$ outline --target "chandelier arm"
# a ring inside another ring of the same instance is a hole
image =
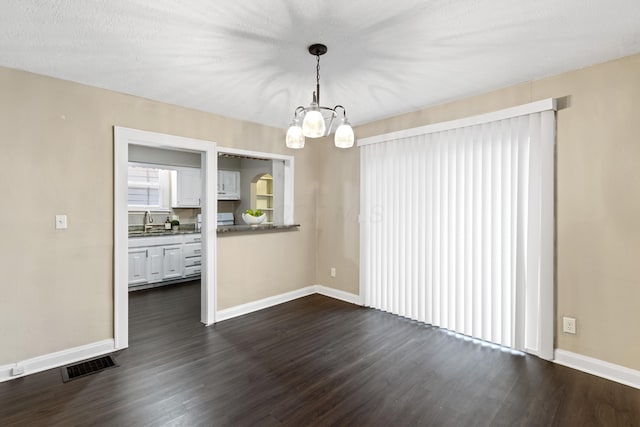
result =
[[[301,112],[305,111],[305,107],[301,106],[298,106],[294,111],[294,119],[297,119],[299,115]]]
[[[324,106],[318,106],[317,108],[322,110],[326,110],[330,112],[334,116],[338,115],[337,114],[335,110],[335,108],[332,108]]]
[[[326,125],[325,137],[329,135],[332,131],[333,126],[333,122],[336,116],[335,111],[333,111],[333,113],[331,116],[331,118],[327,126]]]
[[[334,107],[334,111],[339,108],[341,108],[343,111],[343,117],[346,118],[346,108],[343,106],[341,105],[337,105]]]

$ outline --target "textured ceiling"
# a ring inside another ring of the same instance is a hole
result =
[[[640,52],[640,0],[545,0],[527,1],[501,0],[356,0],[236,1],[100,0],[0,0],[0,65],[20,69],[285,129],[296,106],[309,104],[315,84],[315,58],[307,52],[307,46],[317,41],[326,44],[330,50],[321,59],[322,106],[345,105],[352,125],[360,124],[459,98]]]

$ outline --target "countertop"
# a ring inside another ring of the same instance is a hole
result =
[[[229,234],[241,232],[249,233],[272,232],[296,230],[300,227],[300,224],[284,225],[274,225],[272,224],[253,226],[243,224],[241,225],[232,225],[218,226],[216,230],[218,234]],[[182,226],[176,231],[172,230],[156,229],[145,233],[140,226],[131,226],[129,229],[128,237],[133,238],[177,235],[184,234],[193,234],[200,233],[200,230],[195,230],[194,226],[185,225],[187,226]]]
[[[282,225],[275,225],[271,224],[263,225],[252,226],[243,224],[244,225],[234,225],[218,226],[217,231],[218,235],[223,234],[229,234],[239,232],[269,232],[282,231],[297,230],[300,226],[300,224]]]
[[[167,236],[185,234],[194,234],[202,232],[195,229],[195,225],[186,224],[188,225],[180,226],[177,231],[171,230],[166,230],[163,228],[156,228],[151,231],[144,232],[142,226],[129,226],[128,237],[131,238],[146,237],[163,236]]]

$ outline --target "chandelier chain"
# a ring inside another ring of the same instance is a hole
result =
[[[319,85],[320,79],[320,55],[316,55],[317,59],[317,65],[316,69],[317,73],[317,79],[316,84]]]

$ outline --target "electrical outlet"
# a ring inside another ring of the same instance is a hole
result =
[[[567,317],[563,317],[563,332],[572,334],[576,334],[576,319],[574,318]]]
[[[330,276],[333,278],[337,277],[336,276],[336,268],[332,267],[330,271]]]

